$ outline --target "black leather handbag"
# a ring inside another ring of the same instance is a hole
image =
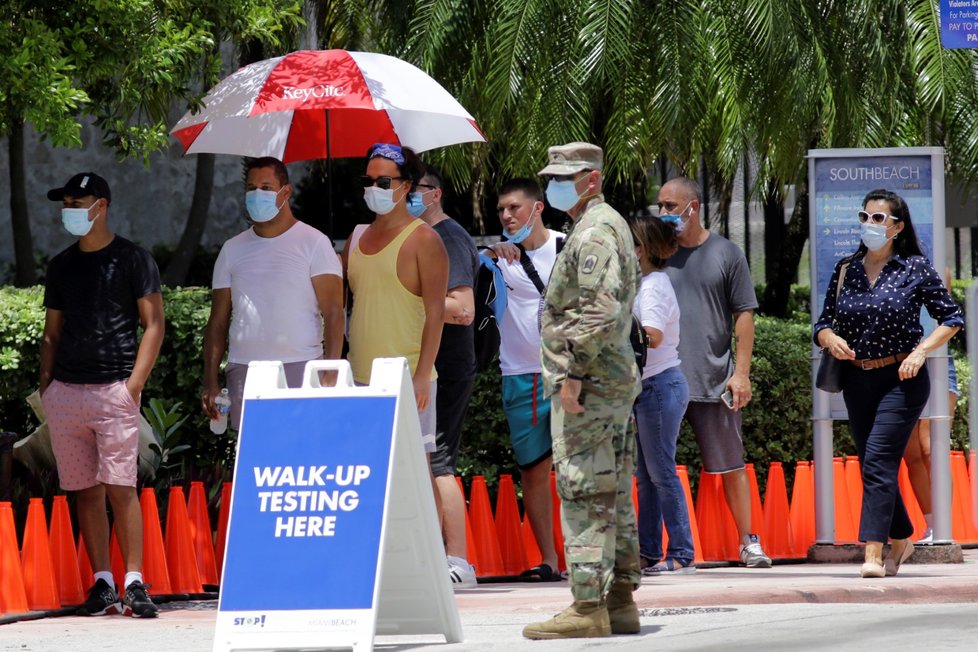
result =
[[[818,389],[831,393],[842,392],[845,367],[849,362],[836,358],[823,349],[821,353],[821,357],[817,371],[815,384]],[[841,267],[836,294],[836,311],[838,308],[838,301],[843,285],[848,263]]]

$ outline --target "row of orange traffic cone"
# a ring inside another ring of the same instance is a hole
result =
[[[501,475],[496,505],[493,513],[484,477],[476,475],[472,480],[466,515],[468,561],[474,565],[478,577],[516,575],[541,561],[539,549],[527,519],[521,521],[512,476]],[[803,558],[815,540],[814,462],[800,461],[795,464],[794,482],[790,502],[787,493],[784,469],[779,461],[770,464],[763,504],[760,497],[754,464],[746,464],[751,493],[751,531],[760,536],[766,552],[774,558]],[[702,472],[694,508],[686,466],[676,466],[686,496],[696,561],[736,561],[739,557],[739,539],[733,517],[726,502],[721,475]],[[858,457],[833,459],[836,542],[857,542],[862,489]],[[975,473],[975,452],[971,453],[970,464],[966,464],[963,451],[951,451],[953,539],[960,543],[978,542],[978,533],[973,516],[969,472]],[[914,538],[923,536],[926,524],[911,487],[906,466],[902,464],[900,474],[900,491],[915,526]],[[561,572],[565,569],[560,521],[560,506],[552,473],[551,484],[554,511],[554,537]],[[637,488],[633,486],[633,499],[638,513]],[[663,531],[664,550],[669,536]]]
[[[75,544],[66,496],[54,496],[51,519],[48,525],[42,499],[30,499],[22,546],[19,553],[11,503],[0,501],[0,615],[22,613],[35,610],[53,610],[81,604],[85,599],[84,591],[92,582],[92,569],[82,536]],[[202,482],[192,482],[188,498],[179,486],[170,488],[165,537],[161,526],[155,493],[151,488],[144,488],[140,495],[143,535],[143,579],[152,586],[153,595],[187,594],[204,593],[204,587],[218,586],[226,536],[231,483],[223,484],[216,540],[211,529]],[[113,527],[110,546],[111,570],[118,586],[122,586],[126,569]]]

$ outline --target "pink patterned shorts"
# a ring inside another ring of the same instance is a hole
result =
[[[124,380],[106,384],[70,384],[54,380],[48,387],[42,396],[62,490],[73,491],[93,487],[100,483],[136,487],[139,433],[138,426],[139,405],[133,400]]]

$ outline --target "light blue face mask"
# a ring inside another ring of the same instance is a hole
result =
[[[74,236],[83,237],[89,233],[94,223],[94,220],[89,220],[89,215],[93,207],[97,204],[97,201],[87,208],[62,208],[62,223],[67,232]]]
[[[569,210],[575,206],[581,198],[577,191],[575,181],[571,180],[558,181],[552,178],[548,184],[546,191],[546,197],[551,206],[558,210],[565,211]]]
[[[424,213],[428,206],[423,203],[423,191],[416,191],[408,196],[408,200],[406,205],[408,211],[413,217],[418,218]]]
[[[531,234],[535,215],[532,211],[529,220],[514,234],[510,235],[504,229],[502,235],[504,239],[513,244],[520,244]]]
[[[886,235],[887,227],[883,225],[879,225],[866,223],[862,225],[861,240],[870,251],[876,251],[884,247],[889,240],[896,236],[888,237]]]
[[[662,221],[673,225],[676,235],[680,234],[685,228],[689,221],[689,218],[683,219],[683,214],[688,210],[691,205],[691,200],[683,210],[676,214],[660,213],[659,217]]]
[[[246,192],[245,199],[246,209],[250,218],[253,222],[260,223],[269,221],[277,215],[281,207],[277,202],[278,193],[282,190],[276,191],[256,189]]]

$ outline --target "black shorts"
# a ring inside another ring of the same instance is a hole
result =
[[[455,475],[455,467],[461,442],[463,426],[474,387],[475,377],[455,380],[438,377],[437,384],[436,409],[436,449],[430,456],[432,476],[437,477]]]

